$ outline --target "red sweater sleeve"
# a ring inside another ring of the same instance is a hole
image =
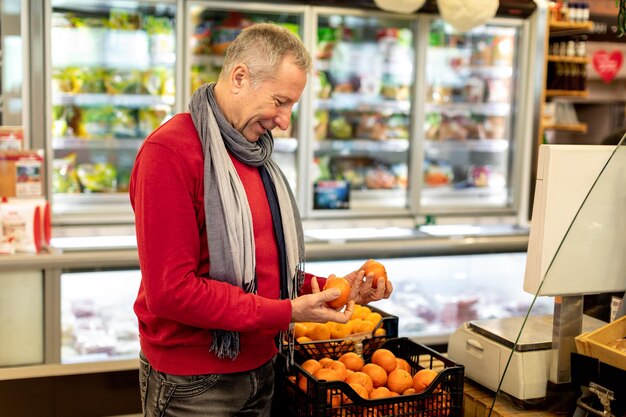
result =
[[[325,284],[326,280],[326,278],[320,277],[309,273],[305,273],[305,279],[303,284],[300,290],[299,295],[307,294],[311,294],[312,290],[311,281],[314,276],[318,279],[317,280],[320,290],[322,290]]]

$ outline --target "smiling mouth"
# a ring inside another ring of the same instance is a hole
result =
[[[258,122],[258,123],[264,131],[269,131],[272,129],[270,129],[265,126],[260,122]]]

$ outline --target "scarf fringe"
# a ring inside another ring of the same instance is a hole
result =
[[[212,345],[209,351],[213,351],[219,359],[225,359],[227,358],[233,360],[238,356],[240,347],[238,333],[233,331],[219,330],[213,330],[213,336]]]

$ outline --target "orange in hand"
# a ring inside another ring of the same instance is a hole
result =
[[[365,276],[372,274],[374,275],[374,279],[372,283],[372,288],[378,288],[378,281],[380,277],[384,278],[384,282],[386,286],[387,280],[387,275],[385,267],[379,262],[375,260],[371,259],[366,262],[364,266]]]
[[[331,289],[332,288],[336,288],[340,290],[340,294],[338,298],[334,300],[327,302],[327,305],[332,308],[337,309],[342,308],[348,301],[350,294],[351,289],[350,285],[346,279],[342,277],[338,277],[333,274],[331,274],[326,281],[323,290]]]

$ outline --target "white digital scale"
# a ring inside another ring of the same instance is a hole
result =
[[[448,347],[448,358],[465,366],[465,376],[496,392],[524,319],[523,317],[512,317],[512,318],[472,321],[465,323],[450,336]],[[524,325],[524,329],[518,341],[505,374],[500,390],[521,401],[526,402],[540,401],[546,397],[547,387],[553,353],[552,345],[553,323],[553,315],[531,316]],[[606,323],[591,317],[583,316],[583,332],[592,330]]]

